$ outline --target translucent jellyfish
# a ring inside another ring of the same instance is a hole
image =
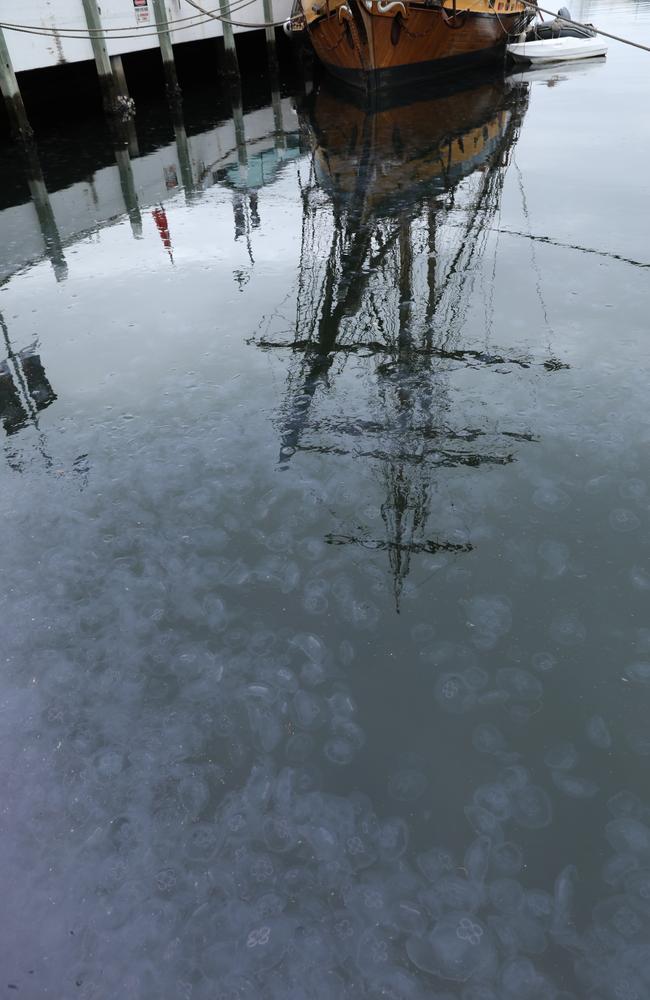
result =
[[[625,817],[610,821],[606,826],[605,831],[607,839],[614,850],[621,853],[628,852],[636,855],[645,856],[650,855],[650,830],[646,825],[631,817]]]
[[[629,854],[616,854],[607,861],[604,866],[602,872],[603,881],[612,886],[618,888],[623,884],[627,874],[640,868],[640,864],[639,860],[635,855]]]
[[[570,774],[560,770],[554,770],[552,774],[552,779],[555,786],[565,795],[572,798],[581,799],[585,799],[592,798],[598,791],[598,785],[590,779]]]
[[[502,970],[501,977],[502,1000],[555,1000],[556,991],[550,982],[537,971],[530,960],[523,958],[518,958],[506,963]]]
[[[460,912],[450,914],[436,923],[432,932],[426,937],[412,937],[407,940],[406,948],[408,956],[415,965],[422,970],[454,982],[465,982],[471,978],[488,978],[496,969],[496,950],[486,927],[474,914]]]
[[[495,755],[502,753],[506,750],[506,742],[505,738],[499,729],[491,723],[480,723],[474,730],[472,736],[472,742],[474,747],[478,752]]]
[[[405,853],[408,843],[408,826],[402,818],[397,817],[387,819],[380,825],[377,843],[380,857],[385,861],[394,862]]]
[[[326,714],[324,706],[321,700],[316,696],[304,690],[300,690],[295,695],[293,701],[293,705],[297,722],[302,728],[309,729],[317,728],[325,723],[326,718]]]
[[[554,579],[564,574],[569,564],[570,554],[569,548],[565,544],[552,540],[545,540],[538,547],[538,553],[543,562],[546,564],[546,569],[543,575],[544,579]]]
[[[282,960],[286,952],[292,937],[295,925],[293,921],[283,916],[277,916],[249,929],[245,934],[239,948],[239,957],[245,970],[254,973],[266,971],[278,965]]]
[[[314,739],[310,734],[301,732],[293,735],[286,741],[285,750],[287,759],[294,763],[301,763],[307,760],[314,751],[315,747]]]
[[[456,866],[455,860],[452,854],[448,851],[442,848],[434,847],[427,851],[418,855],[416,859],[416,862],[421,872],[431,883],[435,883],[444,874],[453,871]]]
[[[538,508],[553,511],[558,511],[567,507],[570,501],[568,494],[552,483],[549,482],[544,484],[534,491],[533,496],[533,502]]]
[[[302,604],[306,611],[312,614],[318,615],[326,613],[329,607],[328,597],[326,596],[328,588],[322,585],[321,581],[310,581],[305,586],[303,591]]]
[[[625,874],[624,881],[625,890],[632,902],[643,911],[646,916],[650,916],[650,868],[629,871]]]
[[[185,853],[191,860],[206,861],[214,857],[222,845],[225,837],[226,831],[223,824],[209,823],[198,823],[190,827],[186,840]]]
[[[322,663],[326,654],[326,649],[323,643],[317,636],[307,633],[299,633],[292,638],[291,644],[300,650],[313,662],[318,663]]]
[[[612,744],[612,738],[608,727],[602,716],[594,715],[587,722],[585,730],[587,738],[592,745],[600,749],[609,749]]]
[[[571,612],[563,612],[555,617],[551,623],[549,631],[552,638],[557,642],[565,646],[577,646],[584,642],[587,633],[584,625],[576,614]]]
[[[179,783],[178,790],[178,795],[183,807],[191,818],[197,818],[205,808],[210,798],[210,792],[207,784],[202,778],[192,775],[183,778]]]
[[[646,496],[647,488],[645,482],[639,479],[632,478],[623,482],[619,485],[619,494],[623,499],[632,500],[641,500]]]
[[[99,752],[95,758],[95,766],[97,774],[102,780],[108,780],[118,776],[123,770],[126,764],[126,759],[122,751],[112,748],[108,748]]]
[[[501,823],[493,813],[482,807],[474,804],[465,807],[464,812],[467,819],[471,826],[477,834],[486,836],[496,843],[503,840],[503,831]]]
[[[513,804],[513,815],[516,823],[524,828],[539,829],[549,826],[552,820],[552,804],[547,794],[541,787],[534,785],[528,785],[513,794],[512,800]]]
[[[484,890],[480,883],[471,881],[461,875],[453,874],[446,874],[440,878],[436,886],[437,893],[445,907],[455,910],[473,912],[480,907],[484,899]]]
[[[641,800],[632,792],[624,790],[611,797],[607,802],[608,811],[615,817],[630,817],[638,819],[642,819],[646,812],[645,808]]]
[[[554,898],[553,925],[555,930],[559,930],[570,923],[577,876],[577,871],[574,865],[568,865],[560,872],[555,881],[554,888]]]
[[[480,595],[461,602],[465,618],[468,626],[472,631],[472,642],[481,649],[490,649],[494,647],[500,638],[507,634],[512,626],[512,614],[511,605],[508,599],[500,595]]]
[[[637,662],[627,667],[624,672],[624,675],[628,680],[645,686],[650,685],[650,662]]]
[[[342,737],[334,737],[326,742],[323,748],[324,754],[331,763],[341,766],[348,765],[353,760],[355,753],[355,747],[347,740]]]
[[[556,743],[556,745],[548,749],[544,755],[544,762],[546,766],[558,771],[569,771],[577,765],[578,761],[578,752],[572,743]]]
[[[518,764],[512,764],[502,769],[498,775],[498,779],[510,793],[526,787],[529,783],[530,779],[530,775],[526,768]]]
[[[491,858],[491,842],[489,838],[485,836],[479,836],[471,843],[465,853],[464,860],[464,866],[469,879],[474,882],[479,883],[483,881],[486,875]]]
[[[624,533],[635,531],[639,528],[641,523],[639,517],[631,510],[627,508],[615,508],[610,513],[608,519],[610,525],[615,532]]]
[[[394,934],[386,928],[372,927],[365,930],[361,935],[358,943],[356,961],[361,974],[372,982],[384,976],[397,965],[397,950],[394,943]]]
[[[626,895],[616,895],[597,903],[593,911],[593,920],[595,925],[600,931],[605,933],[607,939],[621,939],[627,943],[647,941],[650,929],[647,916],[638,910],[633,904],[633,900]]]
[[[516,913],[522,905],[524,897],[524,891],[521,885],[515,880],[506,878],[501,878],[492,882],[489,888],[489,899],[493,906],[498,910],[504,913]]]
[[[391,907],[390,914],[391,919],[399,929],[410,934],[422,935],[425,932],[430,921],[427,910],[423,906],[416,902],[409,900],[399,900]]]
[[[403,802],[414,802],[424,794],[428,786],[428,780],[423,772],[410,768],[403,768],[390,773],[388,780],[388,792],[392,799]]]
[[[434,690],[434,696],[438,704],[446,711],[451,714],[459,714],[471,707],[474,694],[468,687],[462,674],[444,673],[437,678]]]
[[[482,984],[470,984],[463,989],[461,996],[461,1000],[500,1000],[496,991],[490,986]]]
[[[462,672],[462,675],[468,688],[472,691],[478,692],[484,689],[487,685],[489,681],[489,674],[483,669],[475,665],[467,666]]]
[[[532,701],[542,699],[543,689],[539,679],[527,671],[513,667],[511,668],[502,668],[497,671],[496,678],[498,686],[508,691],[517,701]]]
[[[491,813],[498,819],[503,821],[510,817],[512,810],[509,791],[502,785],[497,783],[482,785],[474,792],[473,799],[474,804],[486,810]]]
[[[551,653],[545,652],[539,652],[534,654],[531,661],[534,669],[541,673],[546,673],[552,671],[557,665],[557,659]]]
[[[491,848],[490,862],[493,869],[498,875],[505,876],[512,876],[517,874],[521,871],[524,861],[523,851],[519,845],[509,841],[506,841]]]
[[[555,902],[553,897],[546,891],[537,889],[529,890],[525,893],[525,906],[527,911],[533,917],[546,925],[550,923],[554,913],[555,907]]]
[[[265,817],[262,826],[263,839],[268,849],[276,853],[286,853],[294,847],[297,838],[297,834],[293,824],[288,817],[280,815],[278,816],[269,816]]]

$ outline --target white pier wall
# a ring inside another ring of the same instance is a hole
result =
[[[45,36],[22,33],[5,28],[5,37],[16,72],[94,59],[89,39],[64,38],[59,35]],[[135,0],[100,0],[103,29],[126,28],[126,33],[141,36],[125,39],[112,39],[109,32],[106,38],[109,55],[117,55],[158,47],[152,0],[148,0],[145,7]],[[87,29],[81,0],[0,0],[0,22],[36,26],[65,33],[66,29]],[[179,18],[192,18],[171,30],[173,44],[221,37],[223,33],[221,22],[203,18],[203,23],[195,23],[203,17],[184,0],[166,0],[169,21]],[[254,0],[249,5],[232,12],[232,19],[252,24],[252,28],[234,27],[235,34],[254,29],[264,21],[263,0]],[[284,20],[290,16],[292,0],[273,0],[273,16],[275,21]],[[204,8],[219,13],[218,0],[199,0]],[[230,0],[236,5],[239,0]]]

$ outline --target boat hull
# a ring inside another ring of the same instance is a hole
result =
[[[578,39],[574,37],[561,38],[510,44],[507,52],[514,61],[534,65],[603,57],[607,54],[607,46],[599,38],[590,38]]]
[[[385,91],[411,84],[463,68],[504,59],[508,35],[521,28],[523,11],[499,14],[470,10],[460,10],[454,15],[452,8],[409,6],[405,19],[400,13],[389,15],[370,12],[360,3],[351,0],[342,6],[349,11],[355,3],[352,15],[341,16],[339,6],[327,17],[319,18],[307,26],[316,55],[331,73],[353,86],[375,91]],[[393,9],[405,6],[392,4]]]

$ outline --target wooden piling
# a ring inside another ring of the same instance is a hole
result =
[[[102,97],[105,112],[110,116],[114,115],[117,109],[117,92],[112,70],[111,61],[109,57],[102,25],[100,11],[96,0],[82,0],[86,21],[89,31]]]
[[[265,31],[268,61],[272,82],[274,85],[278,75],[279,69],[277,55],[275,29],[273,25],[274,20],[273,7],[273,0],[263,0],[263,10],[265,25],[266,23]]]
[[[19,87],[3,31],[0,26],[0,90],[5,101],[9,116],[12,132],[16,138],[26,140],[32,137],[33,131],[29,123]]]
[[[121,55],[113,55],[109,57],[116,93],[120,96],[127,98],[129,97],[129,93],[122,57]]]
[[[224,71],[227,76],[238,79],[240,75],[233,26],[230,22],[231,15],[230,10],[229,0],[220,0],[220,7],[222,18],[222,23],[224,46]]]
[[[178,103],[181,97],[181,91],[178,81],[170,32],[165,0],[152,0],[162,58],[166,89],[168,98],[171,102]]]

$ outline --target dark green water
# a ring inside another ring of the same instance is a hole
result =
[[[0,765],[2,772],[0,989],[29,998],[173,1000],[419,998],[445,1000],[646,1000],[650,993],[650,441],[649,56],[612,42],[607,62],[475,80],[371,115],[326,89],[246,107],[235,121],[189,94],[183,122],[154,105],[140,107],[130,148],[114,152],[102,125],[44,136],[28,169],[5,148],[0,201],[1,620]],[[650,5],[586,4],[574,14],[650,44]]]

